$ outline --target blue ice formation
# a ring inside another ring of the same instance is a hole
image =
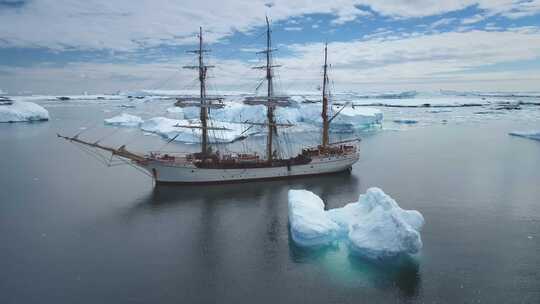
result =
[[[367,190],[365,194],[360,195],[359,201],[347,204],[343,207],[325,211],[323,202],[318,196],[307,190],[289,190],[289,219],[292,239],[297,245],[305,247],[322,246],[339,241],[344,241],[348,242],[350,250],[355,254],[374,259],[393,257],[403,254],[417,254],[422,247],[420,232],[424,223],[424,218],[420,212],[413,210],[405,210],[399,207],[396,201],[379,189],[374,187]]]

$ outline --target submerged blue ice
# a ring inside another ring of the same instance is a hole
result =
[[[292,239],[296,244],[306,247],[327,245],[342,240],[348,242],[350,250],[355,254],[374,259],[392,257],[402,254],[417,254],[422,247],[420,232],[424,223],[424,218],[420,212],[413,210],[405,210],[399,207],[398,203],[378,188],[369,188],[365,194],[360,195],[359,201],[347,204],[343,207],[325,211],[323,202],[318,196],[307,190],[289,190],[289,219]]]

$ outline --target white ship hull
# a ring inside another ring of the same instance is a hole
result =
[[[355,153],[354,154],[335,156],[321,158],[315,157],[309,164],[273,167],[249,168],[222,169],[206,168],[199,168],[189,163],[178,164],[174,163],[167,163],[160,161],[150,161],[141,167],[152,173],[157,183],[211,183],[234,182],[269,179],[275,179],[324,174],[339,172],[351,169],[352,165],[359,160],[359,155]]]

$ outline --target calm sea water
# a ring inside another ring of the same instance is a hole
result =
[[[148,177],[127,166],[106,168],[73,145],[55,138],[56,132],[76,133],[80,126],[101,122],[105,116],[100,105],[49,107],[53,120],[44,124],[0,124],[0,303],[385,303],[408,302],[449,303],[540,303],[540,142],[507,136],[509,131],[539,128],[538,121],[515,120],[511,114],[479,122],[438,124],[395,131],[382,131],[364,136],[361,159],[350,174],[285,181],[197,187],[154,186]],[[383,265],[352,257],[344,246],[315,250],[307,250],[294,246],[288,233],[287,194],[288,189],[308,189],[321,196],[330,208],[339,207],[354,200],[370,186],[378,186],[397,200],[403,208],[420,210],[427,221],[422,234],[424,248],[418,257]],[[164,144],[159,137],[146,136],[143,143],[132,144],[136,147]],[[116,142],[131,140],[135,131],[123,129],[116,136]]]

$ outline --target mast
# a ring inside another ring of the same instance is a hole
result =
[[[328,106],[328,97],[326,92],[328,80],[327,69],[327,43],[325,43],[324,52],[324,65],[323,67],[324,71],[322,89],[322,115],[321,113],[323,123],[322,142],[322,148],[324,149],[328,146],[329,142],[329,129]]]
[[[199,40],[199,73],[201,106],[200,109],[200,117],[202,129],[201,147],[201,151],[204,155],[208,153],[208,134],[207,125],[208,111],[206,105],[206,86],[205,82],[207,69],[204,65],[203,60],[203,46],[202,27],[200,27]]]
[[[273,134],[275,129],[274,112],[274,106],[272,105],[273,87],[273,80],[271,58],[271,34],[269,21],[266,15],[267,33],[267,46],[265,51],[266,53],[266,68],[267,90],[267,95],[268,99],[267,110],[268,130],[266,151],[267,149],[267,160],[270,164],[272,162],[273,154],[272,141],[273,143]]]
[[[252,67],[255,69],[266,70],[267,96],[256,97],[246,97],[243,102],[250,105],[265,105],[267,112],[267,121],[264,123],[245,122],[254,125],[263,125],[267,126],[267,141],[266,146],[267,162],[272,164],[273,158],[273,140],[274,136],[277,136],[277,127],[286,127],[293,126],[290,124],[284,124],[276,123],[274,113],[275,108],[278,106],[288,106],[290,103],[290,98],[286,96],[274,96],[273,77],[273,68],[281,65],[272,65],[272,57],[271,53],[278,49],[272,49],[271,40],[271,31],[268,16],[266,16],[266,23],[267,27],[266,34],[266,48],[257,54],[266,54],[266,64],[264,65]]]
[[[214,66],[209,66],[204,64],[204,59],[203,54],[210,51],[203,49],[203,42],[202,27],[200,27],[199,38],[199,46],[198,50],[192,50],[187,52],[198,54],[198,66],[185,66],[182,68],[191,69],[198,69],[199,74],[200,90],[200,96],[199,100],[200,104],[201,138],[201,153],[206,156],[209,152],[208,137],[208,108],[211,107],[208,99],[206,95],[206,81],[207,69]]]

